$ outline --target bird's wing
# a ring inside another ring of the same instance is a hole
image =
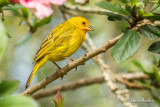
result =
[[[51,49],[53,51],[55,49],[57,49],[55,48],[64,45],[62,44],[66,45],[64,44],[74,36],[70,35],[73,33],[71,32],[74,32],[76,28],[73,26],[69,26],[68,23],[64,23],[66,22],[60,24],[60,25],[53,29],[53,30],[46,38],[42,43],[40,47],[35,56],[34,61],[34,62],[40,59],[45,56],[45,55],[50,53]]]

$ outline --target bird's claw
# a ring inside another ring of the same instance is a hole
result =
[[[75,61],[75,59],[70,57],[66,57],[64,58],[69,59],[71,60],[67,62],[67,65],[69,65],[69,63]],[[77,72],[77,67],[75,67],[75,68]]]
[[[70,64],[68,63],[75,61],[75,59],[70,57],[65,57],[63,58],[70,59],[67,63],[68,66]]]
[[[65,57],[63,58],[70,59],[70,61],[75,61],[75,59],[70,57]]]

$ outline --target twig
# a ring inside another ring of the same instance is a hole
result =
[[[64,19],[65,20],[67,20],[67,16],[66,12],[63,11],[62,7],[59,8],[61,12]]]
[[[86,86],[94,84],[97,84],[105,82],[105,80],[103,76],[98,77],[86,78],[82,79],[67,83],[59,85],[57,85],[47,89],[41,90],[31,96],[36,99],[40,99],[46,97],[53,96],[58,90],[62,92],[63,91],[71,90],[76,89],[80,87]],[[136,73],[120,74],[116,74],[115,76],[116,78],[120,77],[128,81],[130,80],[145,79],[149,79],[149,78],[146,74],[139,72],[141,73]],[[128,87],[135,88],[142,88],[142,85],[141,87],[137,87],[137,85],[131,85],[135,83],[132,83],[131,82],[128,84],[124,84],[128,86]],[[121,81],[117,81],[122,83],[124,82]]]
[[[88,1],[90,0],[74,0],[75,2],[76,3],[81,5],[85,5],[90,2]]]
[[[136,88],[140,89],[144,89],[147,88],[136,83],[128,81],[128,80],[121,78],[123,77],[118,76],[117,78],[116,76],[116,80],[121,83],[127,86],[128,87]]]
[[[64,13],[68,14],[72,16],[78,16],[78,13],[77,13],[73,11],[67,10],[63,8],[60,9],[64,12],[62,13]]]
[[[114,12],[104,9],[100,8],[96,8],[86,7],[78,5],[73,5],[70,3],[66,3],[68,2],[64,3],[64,7],[71,10],[75,10],[78,11],[83,12],[87,13],[85,12],[92,13],[97,13],[95,14],[102,12],[108,12],[113,13],[118,15],[118,13]],[[120,15],[125,16],[123,14]]]
[[[123,79],[130,80],[138,80],[145,79],[149,78],[149,76],[144,74],[145,73],[139,72],[136,73],[132,74],[134,73],[121,74],[115,75],[116,78],[120,77],[119,76],[123,78]]]

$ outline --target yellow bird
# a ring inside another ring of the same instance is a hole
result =
[[[32,72],[31,73],[26,84],[26,88],[29,87],[30,84],[33,78],[33,77],[38,69],[49,60],[49,61],[53,62],[60,70],[60,68],[55,62],[63,60],[71,56],[81,45],[84,42],[85,38],[85,33],[88,31],[92,31],[93,29],[85,18],[81,17],[74,17],[60,24],[51,31],[50,33],[42,43],[38,51],[35,56],[34,61],[35,62],[36,62]]]

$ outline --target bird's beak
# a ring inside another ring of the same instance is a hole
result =
[[[94,31],[94,30],[91,26],[87,26],[87,30],[90,31]]]

